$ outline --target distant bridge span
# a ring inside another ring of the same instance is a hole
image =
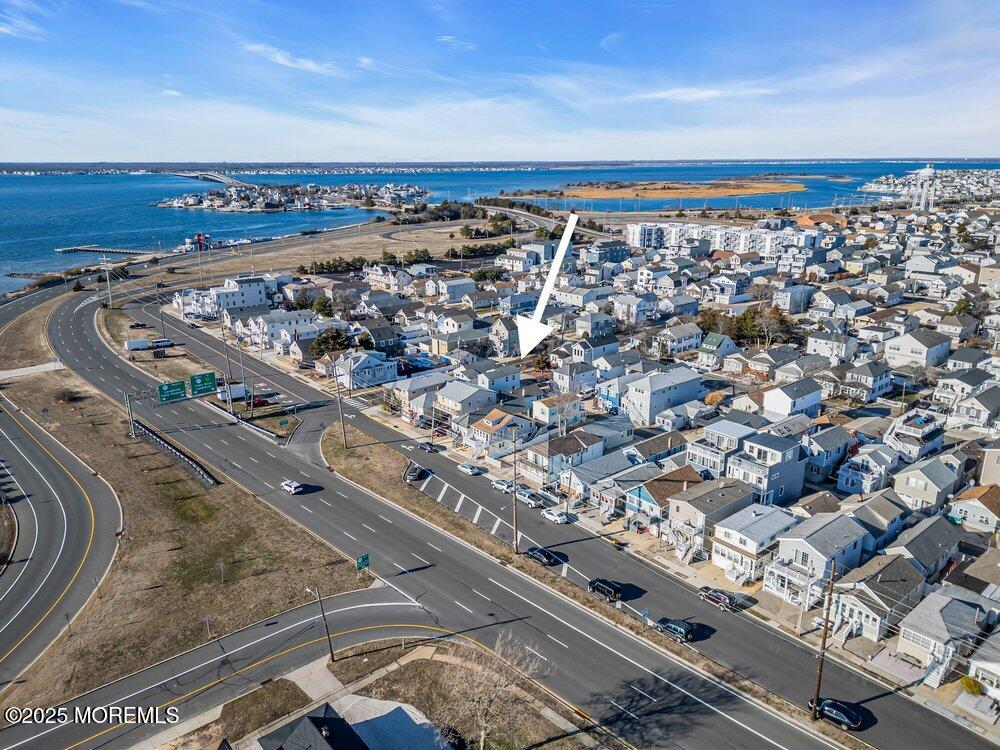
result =
[[[178,176],[223,184],[227,186],[244,187],[254,187],[253,184],[242,181],[221,173],[208,171],[192,171],[188,172],[182,172],[172,173]]]

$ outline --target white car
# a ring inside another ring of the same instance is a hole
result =
[[[293,495],[301,493],[304,489],[303,485],[293,480],[285,479],[281,484],[281,489]]]
[[[472,464],[462,463],[457,466],[457,469],[463,473],[472,476],[477,476],[485,471],[480,467]]]
[[[547,508],[541,511],[541,516],[547,520],[557,524],[564,524],[569,523],[569,516],[564,512],[551,508]]]
[[[528,488],[523,487],[516,490],[515,494],[515,498],[519,501],[527,504],[529,508],[535,508],[542,507],[544,503],[543,499],[535,492]]]
[[[503,493],[511,493],[514,489],[514,484],[512,481],[505,479],[499,479],[491,481],[491,487]]]

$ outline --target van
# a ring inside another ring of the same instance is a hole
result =
[[[589,592],[603,598],[609,602],[617,601],[621,599],[621,586],[616,582],[601,578],[596,578],[589,581],[588,588]]]
[[[174,342],[170,339],[163,338],[159,339],[155,339],[150,342],[150,346],[155,349],[174,347]]]

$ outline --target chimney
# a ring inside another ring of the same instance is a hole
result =
[[[330,736],[329,728],[325,725],[321,727],[321,734],[324,738],[328,739]]]
[[[682,491],[686,491],[688,487],[688,481],[686,480],[684,480],[682,486]]]

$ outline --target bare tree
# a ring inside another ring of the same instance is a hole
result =
[[[450,666],[446,682],[452,686],[452,700],[446,710],[446,723],[450,726],[470,725],[478,736],[478,749],[485,750],[492,746],[493,737],[508,737],[514,734],[523,714],[523,698],[517,695],[535,679],[541,676],[542,661],[506,631],[499,636],[494,649],[470,648],[459,651],[465,664]]]
[[[765,311],[757,316],[754,322],[759,333],[764,339],[766,348],[770,347],[776,335],[780,333],[782,329],[782,323],[769,311]]]
[[[751,284],[750,294],[755,301],[762,302],[771,300],[773,298],[774,290],[770,284],[762,283]]]

